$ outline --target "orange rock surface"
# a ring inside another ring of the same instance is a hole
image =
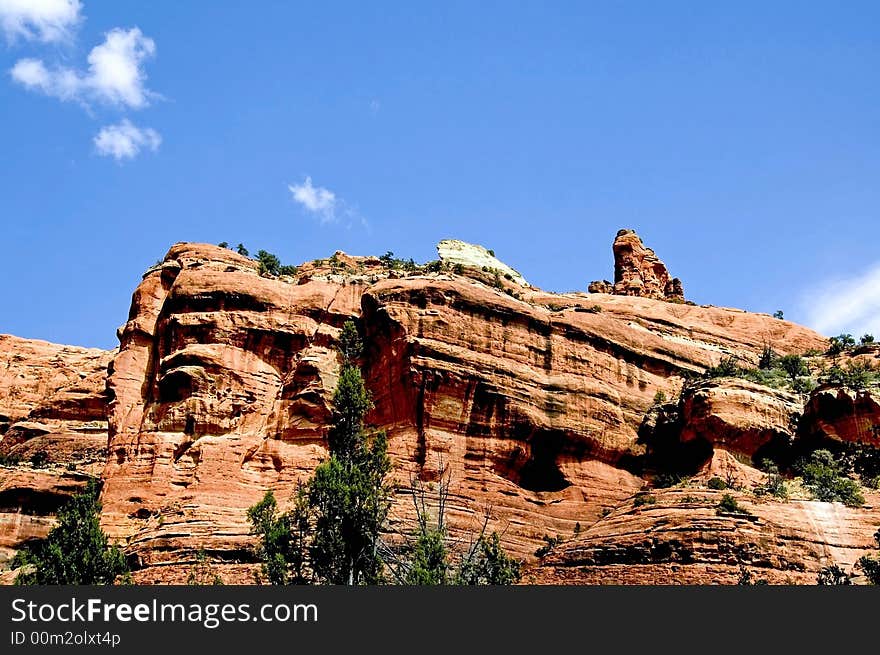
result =
[[[508,551],[528,561],[530,580],[660,582],[679,569],[682,581],[729,581],[741,562],[765,570],[774,580],[811,578],[823,557],[851,557],[867,548],[878,518],[870,507],[855,510],[802,500],[785,503],[748,496],[762,522],[715,515],[716,495],[702,487],[708,478],[721,474],[749,489],[764,475],[737,460],[755,456],[774,439],[797,439],[794,423],[807,398],[741,380],[713,380],[684,388],[686,380],[729,356],[754,365],[768,342],[781,354],[825,349],[826,338],[793,323],[739,310],[682,303],[669,277],[630,231],[617,238],[631,265],[617,281],[640,293],[548,293],[466,266],[390,270],[380,260],[341,254],[302,265],[293,276],[260,276],[256,262],[229,250],[205,244],[177,243],[138,285],[115,354],[43,345],[66,353],[68,365],[52,384],[35,345],[7,347],[18,368],[1,381],[28,370],[25,397],[0,401],[10,420],[0,448],[22,448],[38,439],[56,439],[69,455],[89,424],[107,452],[100,455],[104,528],[138,563],[137,582],[184,581],[198,550],[206,551],[231,582],[247,582],[254,567],[245,510],[271,488],[283,506],[325,454],[330,405],[340,368],[335,342],[345,320],[358,317],[366,348],[362,369],[376,404],[368,422],[387,431],[398,489],[390,531],[409,531],[413,516],[407,487],[412,477],[435,481],[445,467],[451,477],[450,524],[457,537],[476,525],[487,507]],[[635,495],[654,479],[651,448],[659,397],[669,398],[674,445],[705,444],[693,466],[701,500],[686,500],[678,489],[658,491],[656,507],[634,507]],[[16,515],[30,502],[20,491],[80,485],[71,471],[36,471],[20,465],[0,479],[0,493],[17,494]],[[20,518],[20,527],[8,530],[7,548],[44,533],[52,518],[49,510],[37,521]],[[533,554],[545,535],[566,536],[540,566]],[[661,552],[690,552],[691,561],[651,554],[654,532]],[[752,555],[735,563],[728,554],[739,543]]]
[[[591,282],[588,291],[596,293],[611,293],[619,295],[636,296],[680,302],[684,301],[683,285],[680,279],[671,277],[665,264],[658,258],[653,250],[644,246],[640,238],[634,231],[623,229],[618,232],[613,244],[614,266],[614,283],[604,280]]]
[[[873,536],[878,520],[877,504],[880,500],[880,493],[869,493],[866,507],[852,509],[841,504],[802,500],[781,501],[736,491],[731,492],[687,487],[652,491],[643,495],[651,500],[638,505],[634,497],[582,532],[560,543],[540,566],[530,568],[526,580],[538,584],[737,584],[744,566],[755,579],[775,584],[814,584],[820,568],[835,563],[854,575],[857,583],[861,580],[855,564],[861,555],[875,554],[877,549]],[[731,493],[745,513],[718,511],[718,504],[725,493]]]
[[[45,537],[52,524],[55,511],[68,498],[84,486],[90,475],[100,475],[106,461],[107,417],[105,390],[107,367],[113,352],[52,344],[47,342],[0,335],[0,456],[5,461],[0,470],[0,564],[12,557],[16,548],[28,540]],[[29,462],[36,453],[47,459],[43,468],[35,469]]]
[[[685,372],[699,372],[727,354],[756,359],[765,340],[786,344],[792,352],[820,346],[825,340],[800,326],[736,310],[672,304],[645,298],[580,294],[557,295],[521,287],[518,298],[490,285],[481,275],[386,271],[377,260],[335,255],[336,262],[302,267],[296,280],[259,278],[253,261],[209,245],[179,244],[144,279],[136,292],[110,377],[110,455],[105,473],[104,524],[114,537],[130,539],[130,548],[146,565],[170,561],[201,547],[232,560],[246,558],[249,542],[244,511],[270,487],[284,500],[324,455],[329,406],[339,366],[334,347],[338,331],[346,319],[360,316],[366,344],[365,375],[377,406],[369,421],[388,431],[397,480],[405,484],[411,475],[433,480],[447,466],[454,484],[450,510],[453,528],[471,528],[484,505],[492,505],[494,521],[512,552],[527,558],[545,535],[596,519],[605,508],[615,506],[643,484],[627,464],[643,452],[636,432],[657,391],[675,394]],[[397,528],[410,516],[406,492],[394,511]]]

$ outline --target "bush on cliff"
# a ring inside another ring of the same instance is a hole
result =
[[[857,568],[862,570],[869,584],[874,585],[880,585],[880,557],[866,555],[861,557],[857,563]],[[874,533],[874,539],[878,547],[880,547],[880,528]]]
[[[386,253],[379,257],[380,262],[388,269],[408,271],[409,272],[414,271],[419,268],[418,266],[412,258],[406,259],[396,258],[391,250],[386,252]]]
[[[750,515],[749,511],[739,505],[736,499],[730,494],[726,492],[718,504],[716,512],[718,514],[739,514],[747,516]]]
[[[809,375],[810,371],[802,357],[795,354],[790,354],[784,356],[779,359],[779,365],[790,378],[793,383],[800,377]]]
[[[98,500],[99,488],[96,482],[91,481],[83,492],[75,496],[60,509],[57,517],[58,523],[49,533],[46,539],[30,549],[20,551],[12,563],[23,568],[14,581],[18,585],[112,585],[117,577],[126,575],[128,570],[123,553],[116,545],[110,545],[99,523],[100,504]]]
[[[734,356],[725,357],[721,359],[717,365],[707,369],[703,377],[711,379],[727,377],[744,379],[773,388],[791,387],[795,392],[804,393],[812,389],[813,384],[807,366],[800,356],[794,355],[778,358],[772,348],[766,346],[759,357],[759,364],[757,368],[739,365],[741,360]]]
[[[852,585],[851,577],[838,565],[832,564],[821,569],[817,576],[817,585]]]
[[[839,501],[849,506],[861,506],[865,502],[858,483],[846,476],[841,466],[830,451],[822,449],[814,451],[808,458],[803,459],[796,463],[795,470],[802,478],[804,485],[808,488],[815,499],[827,502]]]
[[[876,378],[876,371],[869,365],[862,362],[848,362],[846,366],[842,367],[837,364],[832,365],[827,371],[822,379],[825,383],[847,387],[857,391],[865,389]]]
[[[835,337],[831,337],[828,342],[829,344],[826,354],[833,356],[838,355],[851,348],[856,344],[855,338],[851,334],[843,333]]]
[[[872,585],[880,585],[880,558],[869,556],[862,556],[858,561],[857,566],[862,570],[868,582]]]

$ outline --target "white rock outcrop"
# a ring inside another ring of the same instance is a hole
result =
[[[439,242],[437,246],[439,258],[444,262],[479,268],[485,267],[499,271],[501,275],[510,276],[514,282],[525,287],[530,286],[519,272],[499,260],[487,249],[482,246],[452,239],[447,239]]]

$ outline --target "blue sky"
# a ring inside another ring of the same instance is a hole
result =
[[[437,240],[454,237],[486,245],[538,286],[553,290],[585,290],[590,280],[612,276],[611,242],[618,228],[633,227],[684,282],[687,296],[697,302],[775,312],[831,333],[880,329],[880,257],[876,227],[880,205],[880,4],[873,2],[488,2],[382,3],[216,2],[156,3],[80,0],[0,0],[0,210],[5,246],[0,263],[0,333],[111,348],[141,274],[176,241],[243,242],[253,251],[264,247],[292,264],[336,251],[433,259]]]

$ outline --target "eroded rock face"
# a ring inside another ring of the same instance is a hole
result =
[[[345,264],[303,266],[297,280],[259,278],[254,262],[213,246],[180,243],[146,276],[133,297],[132,309],[111,368],[110,449],[105,475],[103,524],[113,538],[129,538],[129,549],[146,565],[179,561],[201,547],[229,560],[245,559],[250,541],[244,512],[271,487],[283,504],[325,455],[330,403],[339,368],[335,347],[339,329],[347,319],[358,316],[367,345],[363,370],[377,406],[369,421],[388,431],[396,479],[405,486],[411,475],[433,480],[445,466],[452,477],[451,525],[455,531],[472,528],[485,505],[493,506],[494,526],[505,533],[505,546],[518,556],[529,557],[546,533],[569,531],[621,502],[643,484],[631,465],[643,452],[637,430],[658,389],[673,395],[684,372],[700,372],[726,354],[757,358],[764,340],[788,344],[792,351],[820,347],[821,336],[791,324],[739,311],[671,304],[645,298],[552,294],[525,288],[518,299],[474,276],[438,273],[387,271],[372,259],[336,257]],[[405,529],[412,509],[404,490],[393,511],[394,528]]]
[[[635,498],[574,537],[563,542],[537,567],[530,571],[529,582],[546,584],[736,584],[744,566],[754,577],[775,584],[815,584],[817,570],[834,563],[858,575],[854,565],[860,556],[876,552],[873,536],[879,494],[871,493],[865,508],[850,508],[838,503],[797,500],[783,502],[734,491],[714,491],[706,489],[678,488],[650,491],[650,502],[635,503]],[[718,511],[718,505],[724,493],[731,493],[747,514]]]
[[[149,271],[134,294],[129,322],[122,328],[120,351],[112,363],[109,458],[105,473],[104,522],[112,535],[132,538],[132,548],[146,563],[169,558],[183,543],[235,557],[249,542],[243,511],[271,487],[284,500],[323,457],[330,399],[338,371],[333,341],[343,322],[358,313],[363,284],[326,281],[320,270],[298,284],[258,277],[255,263],[226,249],[188,244],[173,247],[161,265]]]
[[[283,506],[325,455],[331,399],[339,371],[336,342],[344,321],[357,317],[366,346],[362,368],[376,405],[368,421],[387,432],[399,490],[392,512],[392,531],[411,529],[410,479],[436,480],[445,468],[452,481],[448,520],[455,535],[475,527],[487,505],[509,552],[530,562],[544,535],[565,535],[564,545],[528,574],[536,581],[719,582],[735,580],[742,563],[774,581],[813,581],[818,565],[834,557],[850,563],[870,546],[876,515],[827,504],[742,497],[757,519],[716,515],[717,495],[703,487],[691,494],[659,489],[653,506],[635,506],[636,493],[653,480],[650,436],[660,435],[691,456],[695,482],[718,476],[746,489],[759,485],[765,474],[743,464],[776,441],[797,438],[792,421],[804,399],[735,378],[684,384],[686,379],[730,356],[755,364],[766,342],[783,354],[824,348],[827,340],[810,330],[762,315],[625,294],[554,294],[505,282],[499,288],[482,269],[392,271],[377,259],[339,254],[300,266],[296,276],[261,278],[255,262],[228,250],[202,244],[177,244],[137,287],[117,353],[96,353],[71,380],[30,392],[34,402],[4,401],[17,409],[8,422],[6,445],[21,448],[53,440],[69,450],[75,425],[94,423],[104,481],[102,523],[113,540],[123,541],[141,566],[134,577],[140,582],[185,581],[196,551],[203,549],[221,563],[226,582],[248,582],[253,569],[245,511],[272,488]],[[84,484],[82,473],[53,466],[41,471],[22,466],[0,474],[0,494],[14,510],[0,527],[0,557],[25,539],[44,536],[59,498]],[[873,411],[859,399],[838,411],[814,393],[821,430],[847,432],[847,411]],[[107,411],[110,442],[98,422]],[[23,514],[23,506],[44,507],[44,513]],[[102,370],[111,356],[105,396]]]
[[[38,340],[25,339],[9,335],[0,335],[0,422],[9,424],[25,418],[39,406],[46,406],[50,397],[63,391],[68,394],[67,410],[64,417],[77,418],[83,411],[91,412],[94,406],[84,407],[73,398],[78,392],[86,396],[94,393],[96,387],[103,389],[103,380],[111,352],[102,350],[60,345]]]
[[[804,403],[798,395],[786,391],[773,389],[742,379],[726,378],[700,384],[688,390],[683,399],[681,441],[702,440],[718,448],[760,460],[761,449],[775,442],[781,444],[787,443],[794,438]]]
[[[106,374],[112,352],[52,344],[47,342],[0,335],[0,453],[7,465],[0,466],[0,566],[13,556],[15,550],[28,540],[45,537],[53,522],[56,511],[70,496],[83,488],[90,477],[100,475],[106,462],[107,428]],[[31,465],[32,457],[39,467]]]
[[[666,266],[656,255],[653,250],[644,246],[640,238],[634,231],[625,229],[618,232],[613,244],[614,264],[614,285],[606,280],[592,282],[588,288],[591,293],[611,293],[619,295],[635,296],[680,302],[684,301],[683,285],[680,279],[671,277]]]
[[[845,443],[858,443],[880,448],[880,399],[876,392],[865,390],[859,391],[838,387],[827,387],[814,390],[804,410],[804,433],[809,436]]]

